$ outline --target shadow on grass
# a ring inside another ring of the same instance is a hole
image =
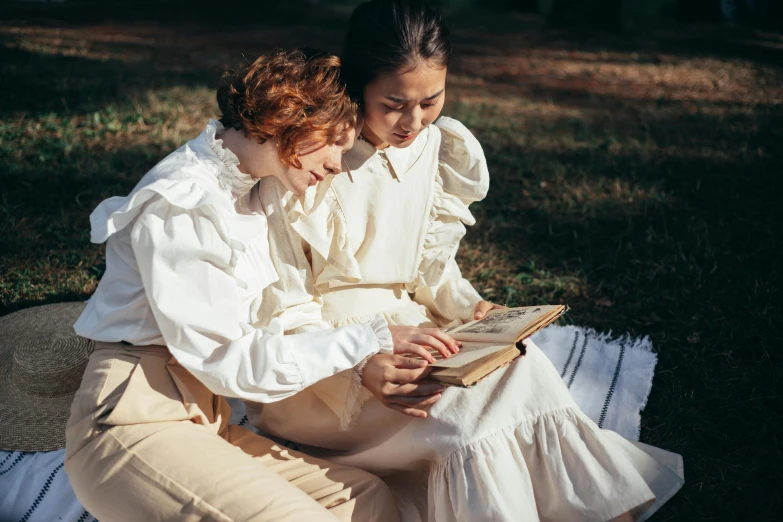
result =
[[[7,119],[20,115],[34,116],[49,114],[69,115],[92,112],[113,102],[126,100],[130,97],[158,88],[176,86],[214,86],[218,71],[188,70],[174,71],[152,66],[146,62],[125,62],[118,60],[104,61],[79,57],[39,53],[11,47],[5,41],[0,43],[0,87],[4,95],[0,97],[0,118]]]
[[[579,276],[586,284],[583,295],[568,297],[572,321],[602,329],[653,336],[660,360],[653,393],[643,418],[642,441],[683,453],[691,482],[663,511],[661,519],[693,520],[698,519],[743,520],[749,507],[761,499],[777,499],[773,479],[783,459],[770,440],[783,432],[783,421],[770,412],[783,410],[783,399],[776,391],[783,374],[783,362],[777,349],[783,335],[780,290],[782,283],[778,250],[782,224],[778,175],[783,164],[752,156],[727,159],[682,156],[651,159],[644,154],[595,152],[539,151],[534,146],[512,150],[489,152],[488,158],[493,174],[492,190],[477,212],[480,222],[468,235],[467,244],[481,251],[497,251],[518,263],[513,273],[525,274],[531,261],[558,274]],[[617,181],[640,189],[631,201],[625,192],[612,192]],[[585,190],[585,198],[569,200],[568,192]],[[515,304],[533,296],[520,287]],[[778,508],[758,508],[763,518]],[[507,165],[511,157],[520,158],[516,166]],[[713,499],[707,506],[699,497]]]
[[[514,71],[466,70],[456,63],[456,72],[485,82],[465,85],[492,98],[515,97],[550,114],[539,121],[515,122],[501,113],[497,128],[474,107],[470,124],[486,148],[493,179],[490,195],[474,210],[480,222],[468,233],[462,255],[482,263],[463,264],[463,270],[482,291],[487,287],[512,304],[563,298],[573,307],[570,318],[579,324],[654,337],[659,359],[653,394],[644,415],[643,440],[684,454],[689,477],[685,487],[657,516],[657,520],[775,519],[781,508],[774,478],[783,462],[779,442],[783,434],[780,412],[781,273],[778,253],[781,233],[781,109],[773,94],[753,106],[757,76],[743,96],[708,99],[683,82],[657,99],[619,87],[611,75],[596,84],[546,84],[566,59],[608,64],[657,66],[660,54],[721,59],[715,70],[731,67],[733,59],[752,60],[753,75],[780,75],[773,38],[762,37],[754,43],[728,43],[722,48],[703,35],[673,34],[671,42],[546,30],[526,34],[473,32],[457,27],[457,47],[468,57],[538,56],[555,64],[537,79]],[[139,96],[163,87],[203,88],[214,84],[213,66],[245,49],[263,49],[312,37],[339,46],[339,34],[331,27],[277,27],[255,35],[250,18],[242,31],[223,31],[219,23],[230,11],[220,10],[213,25],[190,18],[172,30],[162,26],[146,34],[126,12],[108,36],[77,50],[80,34],[62,36],[54,29],[27,38],[4,33],[0,82],[4,95],[0,100],[0,186],[0,264],[2,268],[0,315],[36,304],[87,298],[103,272],[103,246],[89,245],[89,213],[105,197],[126,194],[143,174],[177,144],[165,132],[87,137],[83,123],[113,105],[132,106]],[[189,93],[160,111],[161,127],[168,132],[183,116],[172,107],[197,95]],[[138,109],[118,109],[120,118],[150,117],[148,104]],[[110,23],[106,9],[72,25]],[[544,290],[526,282],[537,277],[553,283]],[[560,51],[592,55],[562,58]],[[493,267],[492,255],[503,261],[502,270]],[[85,56],[63,56],[75,49]]]
[[[350,2],[326,2],[322,5],[305,0],[235,0],[224,6],[207,0],[114,0],[110,2],[95,0],[70,0],[63,3],[35,3],[7,2],[0,10],[0,19],[30,21],[43,25],[69,26],[74,27],[107,24],[129,25],[142,23],[164,24],[170,28],[199,27],[206,31],[229,31],[236,28],[259,27],[277,27],[281,25],[338,25],[345,22],[350,11]]]
[[[92,245],[89,240],[90,228],[89,215],[98,203],[107,197],[128,194],[144,173],[169,152],[158,144],[147,146],[132,146],[119,150],[102,151],[76,144],[67,154],[61,149],[52,149],[44,165],[36,161],[21,161],[13,157],[13,149],[0,149],[0,162],[7,166],[0,178],[4,193],[0,199],[0,221],[7,232],[0,235],[0,265],[4,269],[1,283],[0,316],[31,305],[85,299],[91,295],[105,268],[104,245]],[[50,145],[32,142],[31,146],[45,149]]]
[[[555,59],[560,52],[573,52],[603,55],[600,60],[609,63],[660,63],[662,54],[682,59],[712,58],[718,60],[737,60],[748,61],[783,70],[783,32],[763,32],[751,27],[723,25],[671,25],[664,29],[653,29],[633,34],[617,34],[587,29],[558,30],[554,29],[543,30],[539,21],[509,21],[508,27],[494,27],[490,30],[470,31],[470,27],[475,27],[468,18],[461,16],[457,30],[467,29],[464,34],[459,33],[455,43],[456,55],[489,57],[500,56],[512,57],[548,53]]]
[[[630,34],[622,34],[606,31],[587,23],[565,30],[547,29],[539,18],[514,8],[511,1],[505,9],[496,5],[491,8],[478,3],[463,2],[446,10],[447,23],[456,31],[455,43],[457,54],[489,56],[524,53],[529,50],[546,51],[579,50],[583,52],[609,52],[641,55],[641,59],[658,60],[657,54],[667,54],[685,58],[712,57],[723,60],[746,60],[773,67],[783,67],[783,44],[780,33],[772,30],[765,32],[750,26],[722,24],[700,25],[680,24],[668,19],[663,27]],[[35,3],[7,2],[0,10],[0,19],[10,21],[18,20],[43,26],[72,27],[150,24],[171,29],[175,32],[193,31],[192,38],[199,38],[198,33],[215,34],[217,43],[234,32],[255,31],[247,36],[252,39],[264,38],[264,32],[285,27],[298,32],[299,45],[314,45],[307,38],[310,31],[335,31],[330,41],[322,40],[323,48],[337,52],[342,31],[352,9],[360,0],[310,2],[306,0],[237,0],[226,6],[200,0],[124,0],[109,2],[90,0],[71,0],[65,3]],[[781,17],[781,9],[777,9],[774,16]],[[628,60],[639,62],[639,56]],[[279,45],[292,45],[280,40]]]

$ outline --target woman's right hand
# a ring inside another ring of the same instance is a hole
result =
[[[389,329],[391,333],[394,344],[394,354],[406,354],[417,355],[421,357],[431,364],[435,362],[433,355],[428,351],[428,347],[433,349],[440,353],[445,359],[458,352],[460,343],[444,332],[436,328],[420,328],[408,326],[397,326],[391,325]]]
[[[438,383],[428,382],[420,382],[429,374],[432,369],[425,361],[396,354],[376,354],[367,361],[362,373],[362,384],[371,392],[387,407],[408,415],[421,418],[427,417],[427,413],[423,408],[431,405],[441,398],[441,392],[446,388]]]

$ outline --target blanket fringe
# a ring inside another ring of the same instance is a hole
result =
[[[595,350],[607,350],[618,351],[621,346],[625,346],[624,365],[638,369],[644,369],[640,376],[641,382],[640,389],[642,393],[640,407],[636,424],[635,433],[636,441],[640,437],[641,419],[640,414],[646,406],[652,387],[655,367],[657,366],[657,355],[653,349],[653,344],[649,336],[634,336],[628,333],[616,337],[611,330],[600,332],[592,328],[573,325],[565,325],[563,326],[551,326],[535,335],[544,335],[550,343],[555,339],[561,339],[573,338],[578,331],[580,339],[589,338],[589,348]]]

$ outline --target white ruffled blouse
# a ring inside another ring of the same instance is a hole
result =
[[[475,223],[467,205],[484,198],[490,182],[482,146],[463,124],[443,116],[436,123],[425,128],[408,148],[378,150],[366,141],[358,141],[344,157],[344,173],[331,177],[298,197],[287,191],[277,179],[265,178],[259,184],[260,203],[268,219],[271,256],[280,279],[269,285],[253,305],[260,325],[279,320],[286,332],[307,332],[365,322],[379,313],[392,325],[421,326],[443,325],[470,320],[474,309],[481,297],[462,275],[454,257],[467,226]],[[319,398],[339,417],[343,429],[353,421],[370,393],[359,386],[356,372],[344,372],[316,386]]]
[[[479,143],[466,127],[454,119],[442,117],[421,132],[409,147],[378,150],[368,142],[360,141],[345,156],[346,172],[328,179],[299,198],[287,193],[277,180],[266,179],[261,182],[261,202],[270,221],[271,254],[281,279],[267,288],[257,308],[261,322],[268,322],[272,317],[282,319],[286,329],[299,331],[325,327],[319,323],[324,295],[353,287],[390,287],[400,285],[442,325],[470,320],[475,306],[482,298],[462,275],[455,259],[460,241],[466,232],[465,225],[475,224],[468,205],[484,198],[488,190],[489,178],[485,157]],[[353,315],[347,309],[340,311],[343,317]]]
[[[96,243],[106,242],[106,271],[86,309],[74,326],[76,333],[96,341],[125,342],[135,345],[166,345],[178,362],[216,394],[268,403],[285,398],[326,377],[351,368],[378,351],[391,352],[392,339],[384,318],[378,316],[363,324],[323,332],[286,335],[280,320],[268,321],[264,328],[253,327],[259,304],[257,297],[278,277],[270,257],[266,217],[260,207],[257,180],[239,170],[237,157],[221,145],[222,124],[211,119],[203,133],[178,149],[149,171],[127,197],[112,197],[101,203],[91,215],[91,240]]]

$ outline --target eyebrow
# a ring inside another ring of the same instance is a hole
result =
[[[406,103],[411,100],[396,97],[394,96],[388,96],[385,98],[396,103]],[[445,88],[432,95],[424,99],[424,101],[429,101],[434,99],[441,95],[444,92]]]

